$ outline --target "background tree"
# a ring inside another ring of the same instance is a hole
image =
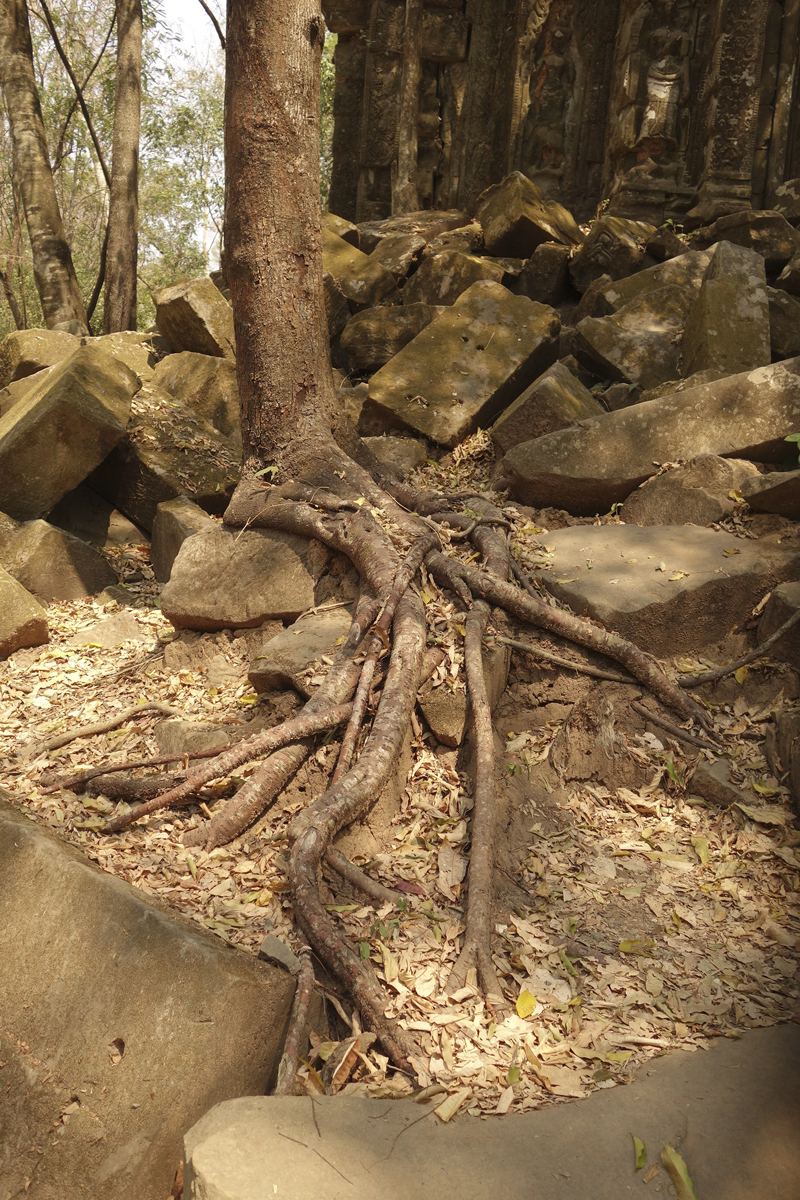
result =
[[[142,30],[142,0],[116,0],[117,33],[117,59],[112,168],[105,271],[105,301],[103,325],[105,333],[137,328],[136,301],[137,287],[139,183],[139,145],[141,114]]]

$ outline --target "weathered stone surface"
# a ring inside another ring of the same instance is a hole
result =
[[[338,645],[348,634],[353,619],[344,608],[305,616],[281,633],[265,642],[251,660],[248,678],[258,693],[294,687],[304,696],[309,696],[314,689],[304,680],[304,674],[311,665],[323,655],[334,656]]]
[[[588,390],[561,362],[556,362],[526,389],[501,415],[491,429],[491,438],[500,454],[504,454],[513,446],[576,423],[580,420],[603,414],[604,409]]]
[[[424,444],[417,439],[383,435],[364,439],[370,450],[380,462],[394,467],[404,475],[409,473],[427,459],[428,453]]]
[[[700,526],[719,521],[735,509],[736,501],[730,494],[733,490],[742,489],[748,480],[761,478],[754,464],[743,460],[725,459],[712,455],[707,455],[653,477],[629,495],[618,515],[625,523],[643,525],[674,525],[690,523]]]
[[[660,399],[668,395],[679,393],[702,385],[712,383],[725,376],[725,372],[713,369],[697,372],[684,379],[679,379],[667,381],[655,388],[646,390],[641,393],[639,398],[641,403],[648,403],[654,400]]]
[[[665,226],[656,230],[655,234],[648,240],[645,247],[647,254],[661,262],[683,255],[686,251],[686,246],[670,227]]]
[[[162,593],[161,608],[164,615],[178,628],[201,630],[254,627],[272,619],[294,619],[314,605],[314,586],[312,578],[297,555],[286,545],[259,531],[252,530],[242,534],[219,529],[197,534],[184,542],[173,564],[171,576]]]
[[[800,519],[800,470],[784,472],[773,472],[744,481],[741,487],[742,493],[750,508],[756,511],[776,513],[794,519]]]
[[[479,198],[475,217],[483,228],[486,250],[489,255],[513,255],[524,259],[530,257],[538,246],[545,242],[556,242],[569,246],[579,244],[583,239],[583,235],[569,212],[559,204],[544,199],[538,187],[516,170],[499,183],[489,188]]]
[[[569,272],[570,247],[558,243],[546,242],[537,247],[521,271],[516,289],[521,294],[526,295],[534,301],[554,306],[562,302],[568,293],[570,283]]]
[[[643,388],[652,388],[679,375],[681,334],[694,300],[694,292],[685,286],[671,285],[643,294],[607,317],[587,317],[576,326],[571,343],[572,351],[576,358],[599,377],[637,385]]]
[[[386,363],[425,328],[442,311],[436,306],[419,303],[400,306],[378,307],[356,314],[350,318],[341,336],[340,346],[350,371],[373,373]]]
[[[329,338],[333,339],[339,336],[350,317],[350,308],[344,293],[336,280],[330,272],[326,271],[323,274],[323,285],[324,299]]]
[[[683,374],[688,376],[697,372],[711,369],[730,374],[766,365],[771,361],[769,303],[766,290],[764,259],[754,250],[722,240],[716,247],[695,303],[686,321],[683,338]]]
[[[535,574],[548,590],[579,614],[585,613],[656,655],[669,657],[682,651],[697,650],[719,639],[720,633],[746,617],[755,603],[779,581],[800,576],[800,546],[766,545],[759,541],[735,539],[726,533],[684,526],[575,526],[547,534],[548,546],[554,547],[551,568]]]
[[[370,257],[388,269],[398,283],[407,277],[411,269],[418,261],[426,245],[425,239],[417,233],[398,233],[383,238]]]
[[[148,531],[152,529],[158,504],[184,494],[208,511],[220,514],[224,510],[238,480],[240,468],[239,458],[232,443],[180,401],[152,385],[145,385],[134,400],[129,431],[123,440],[92,474],[88,481],[91,487],[138,525]]]
[[[800,609],[800,582],[782,583],[774,589],[763,611],[757,630],[757,641],[759,645],[768,639]],[[767,651],[771,657],[788,662],[796,668],[800,670],[800,629],[796,624]]]
[[[576,325],[586,317],[600,317],[605,316],[614,311],[613,306],[605,299],[605,287],[614,281],[609,273],[603,273],[595,278],[587,287],[572,314],[570,320],[572,325]]]
[[[625,500],[635,487],[657,472],[655,464],[711,454],[763,461],[781,461],[786,453],[785,433],[800,427],[800,359],[794,359],[692,388],[580,423],[581,424],[514,447],[503,459],[502,470],[516,498],[534,506],[553,505],[583,516],[608,511],[612,503]]]
[[[92,1200],[104,1193],[122,1200],[165,1200],[181,1157],[181,1135],[214,1103],[244,1094],[264,1093],[276,1068],[294,988],[288,976],[231,947],[122,880],[99,870],[80,853],[5,804],[0,804],[0,943],[4,968],[0,980],[5,1082],[0,1098],[3,1138],[0,1172],[6,1196],[24,1193],[33,1173],[31,1194],[41,1200]]]
[[[604,285],[598,287],[599,281],[594,281],[582,298],[581,305],[590,300],[595,288],[605,307],[605,311],[593,311],[584,315],[599,316],[618,311],[628,304],[647,294],[668,286],[680,286],[698,294],[712,258],[712,250],[687,252],[618,280],[609,279]],[[596,301],[598,309],[601,302]],[[576,323],[578,318],[576,309]]]
[[[21,520],[44,516],[65,495],[85,478],[123,438],[131,411],[131,401],[140,384],[131,370],[95,346],[82,346],[52,371],[0,420],[0,509]]]
[[[263,940],[259,949],[258,958],[286,971],[291,975],[295,976],[299,973],[301,962],[299,958],[283,940],[270,933]]]
[[[0,417],[4,416],[35,387],[39,386],[46,375],[53,368],[46,368],[42,371],[22,378],[13,382],[0,391]]]
[[[418,697],[419,707],[434,737],[442,744],[454,748],[460,746],[464,738],[468,709],[466,692],[462,691],[452,691],[445,685],[434,686],[429,680],[420,690]]]
[[[796,226],[800,223],[800,177],[785,182],[776,189],[773,210],[784,216],[789,223]]]
[[[226,730],[207,722],[184,721],[178,719],[159,722],[155,727],[153,733],[160,755],[201,753],[207,750],[221,750],[230,743],[230,727]]]
[[[796,254],[786,265],[779,275],[776,281],[778,287],[795,296],[800,296],[800,254]]]
[[[423,303],[427,305],[450,305],[474,283],[480,280],[490,280],[501,284],[504,270],[486,259],[452,250],[425,260],[406,285],[403,292],[403,303]]]
[[[7,335],[0,344],[0,388],[5,388],[11,383],[60,363],[78,348],[80,339],[68,333],[41,328],[14,331]]]
[[[500,284],[482,281],[472,285],[449,310],[439,316],[370,380],[368,406],[384,410],[408,428],[415,429],[442,445],[452,447],[481,425],[486,425],[556,358],[560,321],[555,310],[512,295]]]
[[[15,651],[21,648],[40,645],[48,642],[49,636],[46,611],[26,589],[4,569],[0,568],[0,660],[6,659]]]
[[[130,612],[123,611],[75,633],[67,639],[66,644],[79,646],[88,644],[101,646],[109,650],[132,640],[141,642],[152,641],[153,631],[141,625]]]
[[[117,575],[105,558],[94,548],[70,534],[42,520],[23,523],[0,553],[0,564],[31,593],[45,600],[77,600],[101,592],[104,588],[118,584]]]
[[[781,289],[767,287],[769,309],[771,354],[774,361],[800,355],[800,300]]]
[[[322,226],[359,249],[360,237],[358,228],[355,224],[326,210],[322,215]]]
[[[49,523],[100,549],[106,549],[129,545],[149,545],[149,536],[130,521],[96,492],[86,484],[81,484],[62,498],[48,516]]]
[[[688,784],[689,792],[697,795],[720,807],[728,807],[736,803],[752,803],[752,796],[744,792],[732,782],[729,776],[729,761],[724,757],[710,764],[703,760],[699,762]]]
[[[775,740],[778,757],[777,767],[783,781],[789,788],[796,813],[800,817],[800,711],[783,713],[778,719],[775,734]]]
[[[573,284],[579,292],[584,292],[592,281],[604,274],[609,274],[612,279],[621,279],[650,264],[645,251],[646,243],[655,231],[655,227],[644,222],[627,220],[606,215],[595,222],[588,236],[571,261],[570,272]]]
[[[794,229],[779,212],[746,210],[721,216],[710,225],[695,232],[691,239],[691,245],[698,249],[704,249],[715,243],[724,241],[752,249],[763,258],[767,269],[771,271],[778,270],[800,252],[800,232]]]
[[[209,277],[205,276],[191,281],[174,284],[154,293],[158,329],[168,340],[176,352],[190,351],[222,358],[235,359],[235,346],[232,308]]]
[[[330,273],[341,289],[353,311],[392,299],[399,300],[394,277],[382,264],[328,230],[323,228],[323,262],[325,271]]]
[[[238,388],[235,361],[187,351],[168,356],[157,366],[152,379],[153,386],[169,393],[207,421],[220,433],[231,441],[238,451],[241,447],[241,432]]]
[[[361,241],[361,249],[370,256],[382,240],[397,234],[417,234],[429,242],[449,231],[457,229],[470,223],[469,215],[459,210],[421,210],[377,221],[365,221],[358,224]]]
[[[129,367],[143,384],[151,379],[158,360],[154,350],[152,334],[134,331],[121,331],[94,338],[90,344],[95,344]]]
[[[156,579],[161,583],[169,580],[173,563],[182,545],[187,538],[199,532],[216,530],[218,526],[204,510],[184,496],[179,496],[174,499],[160,503],[157,508],[152,530],[151,563]]]
[[[472,221],[467,224],[441,233],[427,242],[422,254],[423,258],[432,257],[449,250],[456,250],[469,254],[479,254],[485,249],[482,226],[476,221]]]

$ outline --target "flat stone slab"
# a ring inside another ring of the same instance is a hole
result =
[[[235,343],[232,308],[209,276],[204,276],[190,281],[180,282],[162,289],[154,294],[156,309],[156,322],[160,331],[176,351],[190,351],[222,358],[235,359]]]
[[[186,1136],[185,1200],[342,1200],[486,1200],[487,1195],[532,1200],[621,1200],[626,1196],[674,1195],[658,1157],[664,1142],[684,1157],[697,1196],[705,1200],[796,1200],[800,1190],[800,1027],[793,1024],[746,1032],[739,1041],[719,1040],[710,1050],[669,1055],[643,1064],[632,1085],[598,1092],[584,1100],[528,1113],[482,1120],[460,1115],[445,1125],[432,1113],[440,1097],[430,1105],[351,1098],[246,1098],[229,1102],[208,1113]],[[659,1164],[659,1173],[647,1188],[634,1170],[633,1133],[645,1143],[648,1165]]]
[[[772,472],[765,475],[756,476],[746,481],[742,488],[742,494],[751,508],[756,511],[776,513],[794,519],[800,518],[800,470],[785,472]]]
[[[94,595],[119,582],[117,575],[109,563],[96,549],[73,535],[41,519],[21,524],[0,553],[2,566],[31,593],[45,600],[71,601]]]
[[[251,661],[249,678],[258,693],[294,687],[306,697],[312,692],[302,678],[308,667],[323,655],[334,656],[338,645],[347,637],[352,621],[350,613],[343,607],[326,612],[310,613],[280,633],[266,640]]]
[[[368,405],[405,427],[417,430],[439,444],[452,448],[480,426],[486,426],[556,359],[560,321],[556,310],[510,293],[501,283],[480,280],[469,288],[370,379]]]
[[[701,526],[717,522],[734,510],[737,502],[734,494],[752,479],[761,479],[754,464],[743,460],[725,459],[710,455],[698,458],[654,477],[630,494],[619,513],[621,519],[627,524],[652,525],[670,525],[690,523]]]
[[[286,974],[234,949],[130,885],[97,869],[79,851],[0,801],[0,1019],[2,1054],[0,1073],[0,1195],[28,1195],[38,1200],[95,1200],[103,1194],[118,1200],[166,1200],[175,1175],[184,1132],[214,1103],[245,1094],[264,1094],[276,1065],[295,984]]]
[[[158,364],[152,376],[154,386],[170,393],[209,423],[220,433],[231,440],[238,451],[241,447],[241,434],[238,387],[235,361],[204,354],[185,351],[178,354],[169,355]]]
[[[156,579],[161,583],[169,580],[174,561],[182,545],[187,538],[199,532],[215,530],[218,526],[206,512],[185,496],[179,496],[172,500],[164,501],[158,505],[152,531],[151,562]]]
[[[604,411],[598,400],[561,362],[556,362],[526,389],[501,415],[491,428],[491,438],[499,454],[504,453],[517,444],[574,424],[584,419],[602,415]]]
[[[607,512],[613,503],[625,500],[634,488],[656,473],[658,463],[685,460],[708,454],[779,463],[786,455],[785,435],[800,428],[800,357],[687,389],[585,421],[577,425],[513,447],[502,460],[502,473],[510,484],[513,497],[533,506],[559,506],[579,516]]]
[[[782,580],[800,578],[800,549],[735,538],[728,534],[691,526],[659,526],[612,525],[571,527],[546,535],[546,545],[552,548],[552,569],[536,573],[536,579],[580,615],[587,614],[651,653],[666,657],[707,646],[744,618],[765,593]]]
[[[48,642],[49,636],[46,610],[23,586],[6,571],[0,567],[0,660],[6,659],[15,651],[22,648],[37,646]]]
[[[712,369],[729,375],[770,364],[771,358],[769,301],[767,296],[764,260],[755,250],[723,241],[717,245],[696,301],[687,319],[683,337],[683,375],[688,376],[697,372]]]
[[[0,345],[0,388],[4,388],[13,382],[29,376],[59,363],[74,352],[80,344],[80,338],[66,332],[40,328],[13,331],[5,337]]]
[[[655,290],[644,292],[610,315],[601,317],[586,317],[578,323],[571,343],[572,351],[581,363],[600,377],[637,385],[647,390],[679,376],[681,337],[684,325],[694,302],[694,293],[691,287],[672,284]]]

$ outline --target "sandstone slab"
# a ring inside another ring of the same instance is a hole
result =
[[[185,540],[172,566],[171,576],[162,593],[161,608],[164,615],[179,629],[208,630],[255,627],[267,620],[295,620],[301,613],[314,606],[314,581],[295,552],[286,545],[257,530],[241,533],[218,529],[199,533]]]
[[[277,1064],[294,987],[288,976],[229,946],[139,890],[97,868],[78,851],[0,801],[0,944],[4,966],[0,981],[3,1058],[0,1119],[3,1129],[0,1168],[4,1195],[29,1194],[39,1200],[89,1200],[112,1194],[120,1200],[165,1200],[182,1154],[182,1134],[215,1102],[266,1090]]]
[[[306,681],[304,677],[309,667],[323,655],[334,657],[339,644],[346,638],[353,619],[346,609],[342,608],[326,612],[310,613],[264,643],[252,658],[248,678],[258,693],[294,687],[307,698],[314,689]]]
[[[46,611],[26,589],[4,569],[0,568],[0,660],[6,659],[15,651],[22,648],[41,645],[49,641],[49,636]]]
[[[547,242],[537,246],[520,273],[515,290],[535,301],[553,306],[562,302],[568,294],[570,282],[569,273],[570,248],[559,243]]]
[[[794,357],[800,354],[800,299],[781,289],[767,287],[769,307],[771,352],[773,361]]]
[[[235,345],[232,308],[211,279],[206,276],[164,288],[154,294],[157,328],[168,340],[176,352],[190,351],[222,358],[235,359]]]
[[[745,480],[741,486],[741,491],[750,508],[755,511],[776,513],[793,519],[800,519],[800,470],[783,472],[772,472]]]
[[[503,180],[489,188],[478,198],[476,217],[483,229],[486,250],[489,255],[513,255],[520,258],[529,258],[541,243],[555,242],[569,246],[580,244],[584,237],[571,214],[562,205],[544,199],[538,187],[517,170]]]
[[[757,630],[757,641],[759,645],[768,639],[800,609],[800,582],[782,583],[774,589],[763,611]],[[795,668],[800,669],[800,627],[796,625],[771,647],[768,653],[771,657],[788,662]]]
[[[322,226],[328,229],[339,237],[358,248],[360,243],[360,236],[358,228],[355,224],[326,210],[322,215]]]
[[[151,378],[158,361],[153,342],[153,335],[145,332],[131,331],[120,331],[92,339],[90,344],[97,345],[130,368],[143,384]]]
[[[149,536],[86,484],[80,484],[63,498],[48,515],[48,522],[101,550],[133,545],[149,545]]]
[[[762,461],[782,461],[786,452],[785,433],[800,428],[800,358],[718,380],[599,417],[512,448],[502,460],[502,472],[512,485],[514,497],[533,506],[552,505],[580,515],[594,515],[627,498],[633,489],[657,472],[656,464],[710,454]]]
[[[22,378],[11,383],[0,391],[0,417],[4,416],[35,387],[39,385],[46,374],[53,369],[48,367],[42,371]]]
[[[766,545],[706,529],[683,526],[657,526],[612,525],[571,527],[548,534],[547,545],[553,549],[551,567],[535,576],[552,593],[579,614],[586,614],[656,655],[669,657],[683,651],[696,650],[718,640],[728,629],[747,616],[759,599],[780,581],[800,577],[800,547]]]
[[[210,424],[233,444],[237,451],[241,449],[241,436],[239,396],[235,361],[186,351],[167,356],[157,367],[152,378],[153,386],[169,393]]]
[[[138,526],[151,531],[159,503],[184,494],[209,512],[223,513],[237,483],[240,470],[239,457],[232,443],[180,401],[149,383],[134,398],[129,432],[87,480],[91,487]]]
[[[689,792],[696,794],[719,807],[729,807],[733,804],[752,802],[752,796],[742,791],[730,778],[729,769],[730,765],[728,759],[722,758],[710,764],[702,759],[698,764],[688,785]]]
[[[771,359],[769,302],[766,289],[766,276],[763,258],[754,250],[723,241],[716,246],[697,298],[686,321],[683,336],[683,375],[688,376],[700,371],[711,370],[732,374],[769,364]]]
[[[737,502],[731,493],[744,487],[749,481],[761,478],[754,464],[743,460],[725,459],[712,455],[698,457],[688,463],[655,476],[631,493],[619,512],[620,518],[627,524],[650,525],[676,525],[686,523],[702,526],[719,521],[734,510]]]
[[[0,420],[0,509],[21,520],[38,518],[47,514],[63,496],[84,480],[124,437],[131,410],[132,397],[139,389],[139,381],[130,369],[93,345],[82,346],[52,371]]]
[[[390,271],[398,284],[405,280],[411,270],[418,262],[426,245],[425,239],[417,233],[398,233],[383,238],[370,257]]]
[[[504,270],[487,259],[453,250],[426,259],[405,286],[403,296],[403,303],[423,303],[427,305],[450,305],[474,283],[480,280],[491,280],[501,284],[504,274]]]
[[[643,293],[610,315],[602,317],[586,317],[576,326],[571,343],[572,352],[581,363],[600,377],[636,385],[646,389],[654,387],[679,375],[681,337],[685,321],[693,305],[694,292],[686,286],[669,285],[653,291]]]
[[[501,415],[491,429],[491,438],[500,454],[504,454],[514,445],[575,424],[581,420],[602,414],[603,408],[588,389],[561,362],[556,362],[526,389]]]
[[[744,210],[722,216],[708,226],[696,231],[691,238],[691,243],[694,248],[704,249],[715,243],[724,241],[751,249],[759,254],[764,260],[767,270],[778,270],[800,252],[800,232],[793,228],[780,212]]]
[[[351,315],[348,301],[337,281],[329,271],[323,271],[323,294],[329,338],[334,339],[340,335]]]
[[[800,225],[800,177],[785,181],[775,191],[773,210],[778,212],[786,218],[788,222],[794,226]]]
[[[146,642],[152,640],[152,632],[140,624],[130,612],[124,611],[96,623],[70,636],[67,640],[67,645],[98,645],[104,648],[111,649],[132,641]]]
[[[374,305],[394,297],[399,300],[394,277],[382,264],[326,228],[322,232],[324,269],[335,279],[353,311]]]
[[[371,378],[368,404],[442,445],[452,447],[480,426],[486,425],[556,359],[560,321],[555,310],[512,294],[500,284],[484,281],[473,284],[450,308],[438,317]]]
[[[340,348],[350,371],[370,373],[377,371],[424,329],[440,312],[439,308],[428,304],[411,303],[400,306],[381,306],[366,310],[351,316],[341,335]]]
[[[428,453],[424,444],[416,438],[406,438],[388,435],[372,437],[366,437],[364,441],[370,450],[380,462],[386,465],[395,467],[402,475],[406,475],[419,466],[427,459]]]
[[[360,235],[360,248],[369,256],[385,238],[401,234],[415,234],[420,236],[428,243],[446,233],[469,224],[471,220],[467,214],[459,210],[439,210],[425,209],[375,221],[367,221],[357,224]]]
[[[610,279],[599,287],[596,280],[582,297],[581,304],[591,299],[593,290],[601,297],[606,312],[595,311],[585,314],[597,316],[615,312],[646,294],[668,286],[677,286],[690,289],[695,295],[699,292],[712,257],[712,250],[700,251],[690,251],[647,268],[619,280]]]
[[[646,253],[646,244],[655,231],[655,227],[645,222],[605,215],[595,221],[588,236],[570,263],[570,273],[573,284],[582,294],[594,280],[606,273],[613,279],[620,279],[653,264]]]
[[[41,328],[14,331],[7,335],[0,344],[0,389],[14,382],[56,365],[75,352],[80,344],[80,339],[69,333]]]
[[[70,534],[41,519],[22,523],[0,554],[0,564],[31,593],[45,600],[71,601],[86,598],[118,583],[117,575],[108,562],[96,549]]]
[[[152,531],[151,562],[156,579],[161,583],[169,580],[173,563],[182,545],[187,538],[199,532],[215,530],[218,526],[203,509],[185,497],[179,496],[172,500],[164,501],[158,505]]]

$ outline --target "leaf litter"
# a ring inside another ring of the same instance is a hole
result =
[[[497,903],[493,961],[513,1010],[499,1021],[479,993],[474,975],[451,997],[443,990],[460,948],[469,846],[470,783],[457,751],[447,751],[416,723],[406,788],[379,851],[352,857],[404,897],[398,906],[371,907],[330,874],[326,898],[364,959],[369,956],[389,995],[388,1012],[418,1040],[419,1099],[436,1097],[436,1115],[501,1115],[561,1103],[629,1082],[642,1062],[671,1049],[706,1049],[714,1038],[790,1019],[799,1012],[800,853],[785,789],[768,776],[762,748],[768,719],[797,701],[773,700],[763,707],[719,705],[713,714],[738,784],[752,790],[752,802],[717,811],[691,793],[691,773],[699,759],[713,757],[646,733],[625,738],[626,753],[652,777],[638,788],[580,781],[564,788],[548,757],[565,713],[545,722],[521,694],[507,695],[515,716],[498,770],[524,804],[528,843],[507,870],[514,896]],[[286,876],[287,830],[293,815],[326,784],[339,750],[333,736],[307,761],[276,806],[230,846],[189,852],[179,840],[199,808],[159,813],[115,836],[97,833],[113,805],[104,796],[44,791],[48,771],[74,771],[160,752],[155,732],[165,715],[149,711],[99,736],[76,740],[33,758],[26,756],[45,739],[156,700],[182,712],[184,721],[240,733],[253,716],[274,725],[300,706],[296,693],[258,698],[247,681],[248,646],[245,635],[192,635],[206,655],[195,655],[161,614],[145,548],[140,548],[126,593],[49,606],[50,644],[18,652],[0,666],[0,748],[6,764],[0,779],[2,797],[79,848],[104,869],[175,909],[246,953],[255,954],[268,931],[293,945],[295,934]],[[308,1092],[381,1097],[412,1095],[411,1081],[396,1071],[335,995],[326,993],[348,1035],[335,1042],[313,1034],[298,1084]],[[432,644],[443,651],[432,685],[464,693],[463,616],[424,575],[422,586]],[[450,488],[489,481],[490,445],[479,433],[452,454],[417,471],[416,483]],[[512,551],[523,566],[547,567],[546,527],[508,507]],[[136,620],[137,636],[107,649],[98,638],[98,624],[124,613]],[[206,816],[238,781],[225,781],[202,796]],[[320,660],[306,672],[308,687],[317,686],[331,663]],[[708,664],[683,657],[674,666],[685,672]],[[681,1168],[664,1150],[663,1164],[675,1180]]]

